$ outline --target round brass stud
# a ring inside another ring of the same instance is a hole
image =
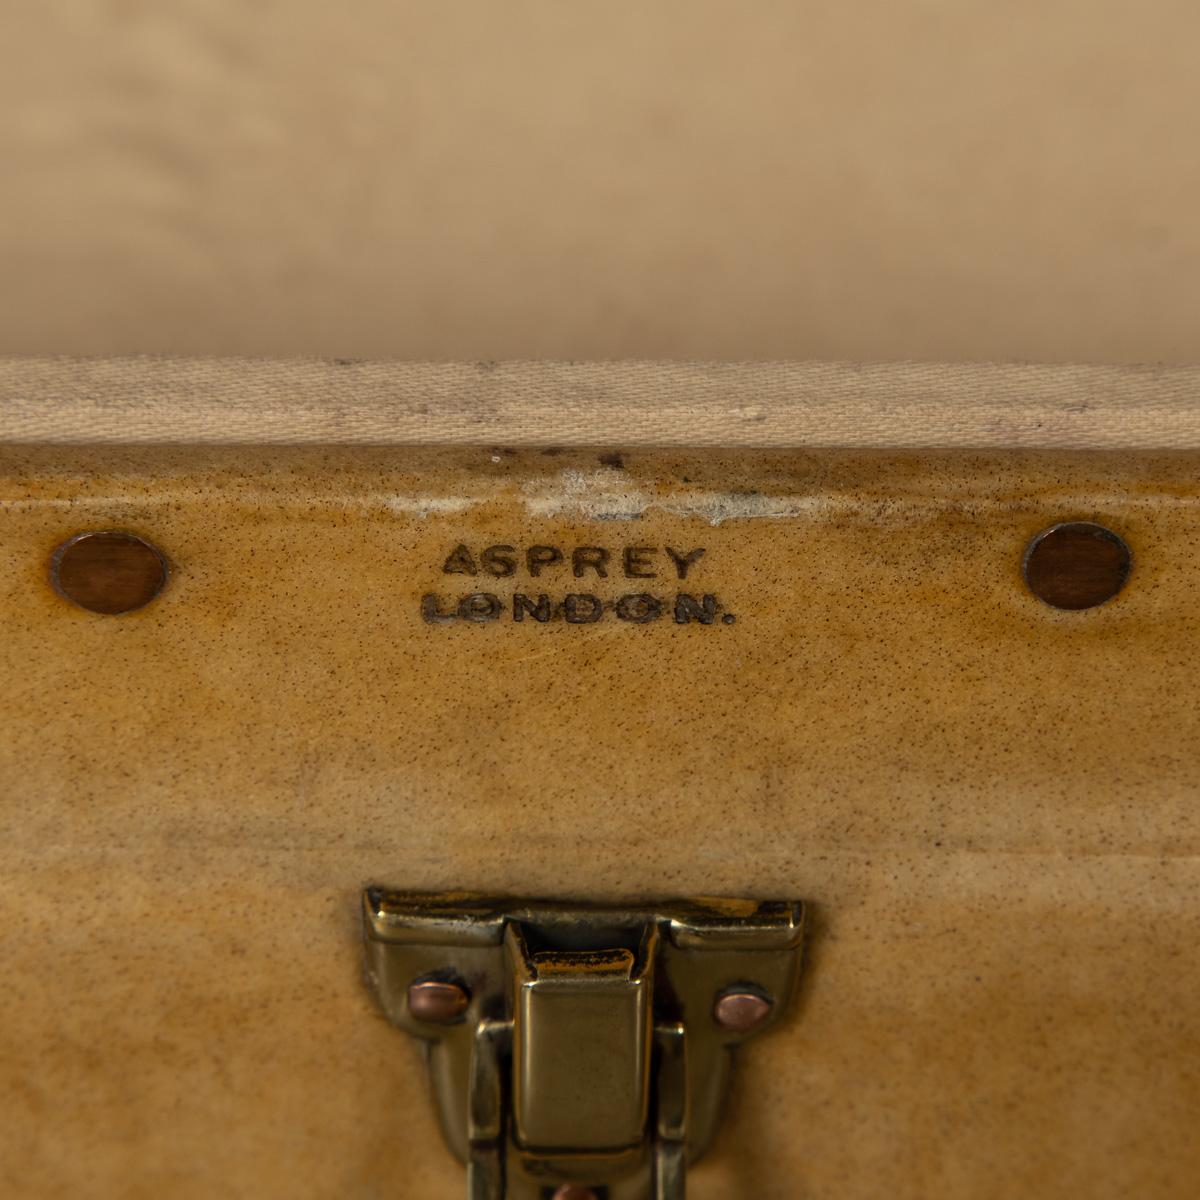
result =
[[[1104,526],[1090,522],[1068,522],[1054,525],[1038,534],[1030,543],[1025,554],[1023,566],[1026,581],[1033,594],[1051,606],[1066,610],[1082,610],[1100,605],[1113,598],[1124,587],[1130,571],[1132,558],[1129,548],[1120,536]]]
[[[60,545],[53,553],[50,563],[50,580],[55,589],[68,600],[92,612],[108,615],[118,615],[143,607],[159,594],[167,581],[168,571],[165,558],[151,543],[133,534],[119,531],[97,531],[77,534]]]

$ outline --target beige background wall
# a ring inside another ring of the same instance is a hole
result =
[[[763,357],[1195,361],[1200,355],[1199,7],[1186,0],[855,0],[851,3],[604,2],[429,3],[302,0],[8,0],[0,17],[0,353],[190,353],[431,357]]]

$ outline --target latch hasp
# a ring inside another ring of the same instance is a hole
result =
[[[584,1187],[603,1200],[682,1197],[684,1167],[700,1159],[716,1131],[735,1045],[777,1022],[792,995],[800,964],[805,912],[801,902],[708,898],[624,906],[517,900],[466,893],[411,894],[372,886],[363,893],[367,975],[391,1022],[428,1043],[431,1075],[444,1137],[457,1158],[469,1164],[469,1195],[480,1200],[542,1200],[563,1184]]]

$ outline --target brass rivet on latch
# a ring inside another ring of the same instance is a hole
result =
[[[451,1025],[463,1015],[469,1004],[469,996],[464,988],[455,983],[435,980],[425,980],[412,983],[408,989],[408,1005],[411,1015],[416,1019],[434,1024]]]
[[[141,608],[155,598],[166,583],[168,571],[164,555],[150,543],[134,534],[118,531],[97,531],[77,534],[60,545],[53,553],[50,563],[50,581],[61,596],[90,611],[106,615],[118,615]]]
[[[1030,590],[1045,603],[1063,610],[1082,610],[1100,605],[1113,598],[1125,585],[1131,566],[1131,552],[1123,539],[1107,527],[1091,522],[1068,522],[1054,525],[1038,534],[1029,544],[1023,562],[1024,575]]]
[[[756,1028],[767,1018],[773,1006],[770,1000],[757,993],[736,987],[725,990],[717,997],[713,1011],[715,1022],[728,1032],[744,1033]]]
[[[564,1184],[553,1193],[553,1200],[597,1200],[597,1195],[592,1189],[574,1184]]]

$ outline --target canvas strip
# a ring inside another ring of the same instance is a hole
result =
[[[903,448],[1193,449],[1200,445],[1200,367],[1074,365],[765,363],[513,363],[489,364],[233,359],[55,359],[0,359],[0,440],[12,442],[91,443],[562,445]]]

